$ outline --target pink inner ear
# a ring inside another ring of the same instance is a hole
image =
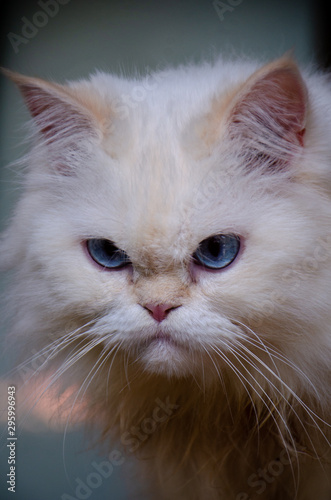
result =
[[[24,81],[19,81],[18,85],[28,108],[37,126],[38,130],[43,137],[49,149],[52,168],[61,175],[68,176],[76,175],[82,159],[86,159],[86,153],[85,149],[90,140],[98,137],[97,127],[90,112],[79,104],[66,88],[57,87],[51,84],[39,84],[39,80],[33,81]]]
[[[302,130],[297,133],[297,134],[299,145],[303,147],[304,145],[304,137],[306,130],[304,127]]]
[[[306,88],[299,72],[292,69],[279,69],[267,77],[264,83],[262,81],[261,92],[265,92],[269,101],[270,111],[275,113],[275,120],[279,120],[280,125],[284,126],[284,131],[297,137],[298,142],[302,142],[302,133],[305,127],[306,107],[307,93]]]
[[[23,84],[19,86],[31,115],[35,120],[41,133],[43,134],[48,143],[63,139],[69,139],[74,136],[81,135],[88,133],[94,135],[95,132],[92,121],[88,115],[82,112],[73,104],[50,91],[32,84]]]
[[[270,142],[274,135],[274,141],[282,140],[289,144],[302,146],[305,127],[305,123],[307,106],[307,90],[300,74],[294,64],[290,66],[276,68],[265,74],[256,80],[235,106],[232,115],[231,122],[237,125],[242,132],[245,131],[245,135],[252,137],[253,134],[268,134]]]

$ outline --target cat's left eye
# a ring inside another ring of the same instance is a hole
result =
[[[193,257],[196,263],[210,269],[223,269],[232,263],[238,255],[240,247],[240,239],[238,236],[231,234],[219,234],[207,238],[201,242],[193,255]]]
[[[111,269],[115,269],[120,268],[130,263],[130,260],[128,256],[124,251],[120,249],[111,241],[106,239],[101,239],[93,238],[86,241],[86,247],[91,258],[98,264],[104,268]]]

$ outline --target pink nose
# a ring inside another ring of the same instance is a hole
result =
[[[155,303],[148,303],[143,306],[143,307],[148,310],[148,311],[155,320],[159,322],[163,321],[167,316],[170,311],[179,307],[181,306],[179,305],[175,305],[167,303],[163,303],[159,304]]]

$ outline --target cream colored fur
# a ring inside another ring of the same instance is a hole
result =
[[[17,83],[34,119],[33,145],[27,160],[26,187],[2,242],[1,255],[3,266],[15,268],[15,279],[8,298],[13,319],[11,338],[23,346],[28,359],[34,346],[46,362],[41,366],[65,387],[75,382],[81,387],[76,403],[84,396],[88,402],[87,423],[99,426],[104,444],[118,437],[127,449],[126,432],[153,414],[157,399],[176,405],[176,409],[138,448],[151,483],[151,499],[216,500],[280,499],[323,500],[330,499],[329,467],[331,392],[331,162],[331,93],[325,75],[298,69],[292,60],[286,57],[267,65],[238,61],[185,67],[131,80],[99,73],[86,80],[62,86],[15,74],[8,74]],[[241,236],[241,251],[234,263],[222,271],[212,272],[195,265],[191,257],[201,241],[217,233],[234,233]],[[116,271],[103,271],[89,258],[81,243],[88,238],[108,238],[129,255],[133,265]],[[142,306],[151,302],[181,305],[158,324]],[[151,341],[159,330],[173,338],[173,342]]]

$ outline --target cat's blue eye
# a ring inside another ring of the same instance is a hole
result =
[[[238,236],[231,234],[219,234],[207,238],[200,243],[196,251],[193,255],[194,260],[201,265],[211,269],[223,269],[233,262],[239,253],[240,245],[240,240]]]
[[[104,268],[110,269],[114,269],[122,267],[130,263],[130,260],[127,254],[116,246],[111,241],[106,239],[101,239],[94,238],[87,240],[86,245],[88,251],[92,259],[98,264]]]

